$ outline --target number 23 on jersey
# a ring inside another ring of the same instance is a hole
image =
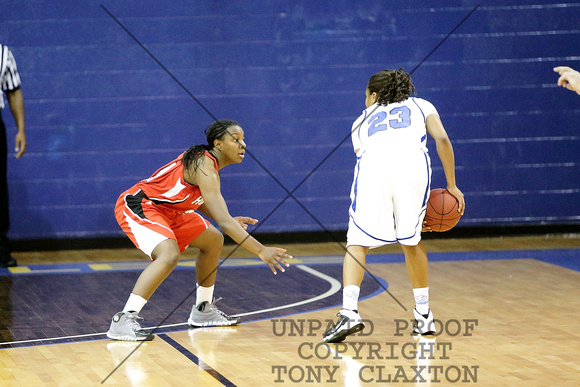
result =
[[[369,123],[368,136],[371,136],[377,132],[387,130],[389,127],[393,129],[400,129],[405,128],[411,125],[410,109],[405,106],[401,106],[391,109],[388,113],[381,111],[372,115],[369,119]]]

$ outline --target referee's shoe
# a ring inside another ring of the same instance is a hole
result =
[[[0,257],[0,267],[6,268],[11,267],[15,267],[17,266],[17,262],[15,258],[14,258],[10,255],[6,255],[8,256],[4,256]]]
[[[335,343],[342,342],[347,336],[360,331],[364,329],[365,325],[357,311],[343,309],[336,315],[339,317],[335,325],[328,330],[323,335],[323,342],[328,343]]]

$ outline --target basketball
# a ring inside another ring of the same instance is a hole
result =
[[[424,219],[427,226],[431,227],[432,231],[439,232],[444,232],[453,228],[459,221],[461,217],[461,214],[457,212],[459,204],[456,198],[449,193],[446,189],[439,188],[431,190]]]

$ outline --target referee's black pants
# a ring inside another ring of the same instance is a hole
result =
[[[10,225],[9,216],[9,200],[8,193],[7,170],[7,162],[8,152],[7,143],[6,128],[0,112],[0,262],[7,261],[11,253],[11,248],[10,243],[7,237]]]

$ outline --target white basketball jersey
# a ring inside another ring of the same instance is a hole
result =
[[[438,114],[436,108],[429,102],[423,99],[411,97],[401,103],[393,103],[386,106],[375,104],[364,110],[362,114],[354,123],[352,129],[352,140],[354,149],[359,157],[370,147],[378,147],[391,150],[401,151],[426,147],[426,118],[432,114]]]

